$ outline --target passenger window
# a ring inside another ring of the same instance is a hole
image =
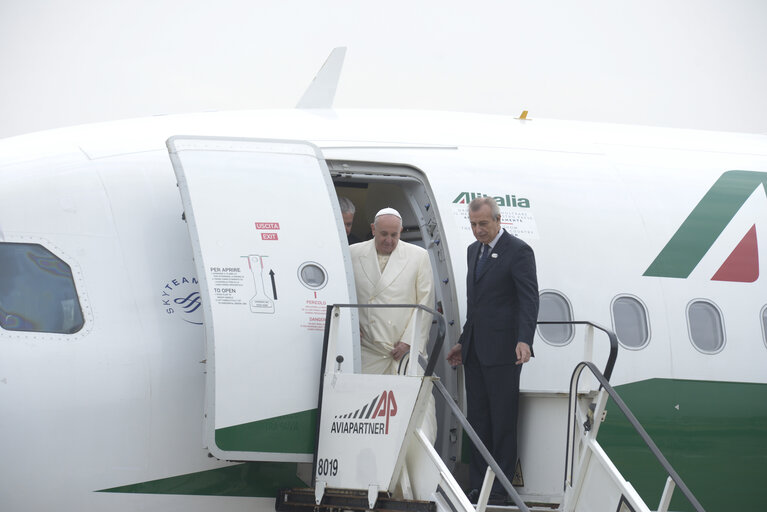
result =
[[[763,338],[766,345],[767,343],[767,304],[762,310],[761,316],[762,318]]]
[[[613,301],[612,306],[612,312],[613,326],[619,341],[625,348],[632,349],[639,349],[644,347],[649,341],[649,322],[646,308],[643,303],[636,298],[631,296],[624,295],[616,297]]]
[[[572,321],[572,309],[570,304],[566,297],[558,292],[552,291],[545,291],[540,294],[540,301],[538,321]],[[537,329],[539,334],[543,340],[552,345],[560,346],[568,344],[572,340],[574,333],[573,325],[554,324],[544,325],[539,324]]]
[[[687,319],[690,338],[694,346],[702,352],[712,354],[721,351],[725,342],[725,336],[722,316],[720,311],[713,303],[703,300],[696,300],[689,304],[687,310]]]
[[[4,330],[72,334],[80,330],[85,325],[70,266],[39,244],[0,243],[0,327]]]

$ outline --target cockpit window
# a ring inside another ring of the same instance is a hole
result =
[[[43,246],[38,244],[10,243],[0,243],[0,328],[10,331],[19,331],[73,334],[80,330],[84,324],[83,315],[70,266]]]

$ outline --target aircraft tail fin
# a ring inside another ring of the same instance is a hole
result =
[[[332,107],[346,52],[346,47],[336,47],[332,51],[297,104],[295,108],[306,109],[331,109]]]

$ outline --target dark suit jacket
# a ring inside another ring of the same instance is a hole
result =
[[[526,342],[532,347],[537,320],[539,301],[535,260],[532,248],[523,241],[511,235],[504,230],[476,279],[474,272],[481,245],[478,241],[468,246],[467,298],[467,318],[461,337],[463,361],[467,360],[470,343],[475,343],[475,352],[481,364],[487,366],[516,363],[516,345],[518,341]]]

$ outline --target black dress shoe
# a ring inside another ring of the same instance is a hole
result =
[[[480,492],[478,489],[472,489],[466,493],[466,495],[468,499],[471,504],[477,504]]]

